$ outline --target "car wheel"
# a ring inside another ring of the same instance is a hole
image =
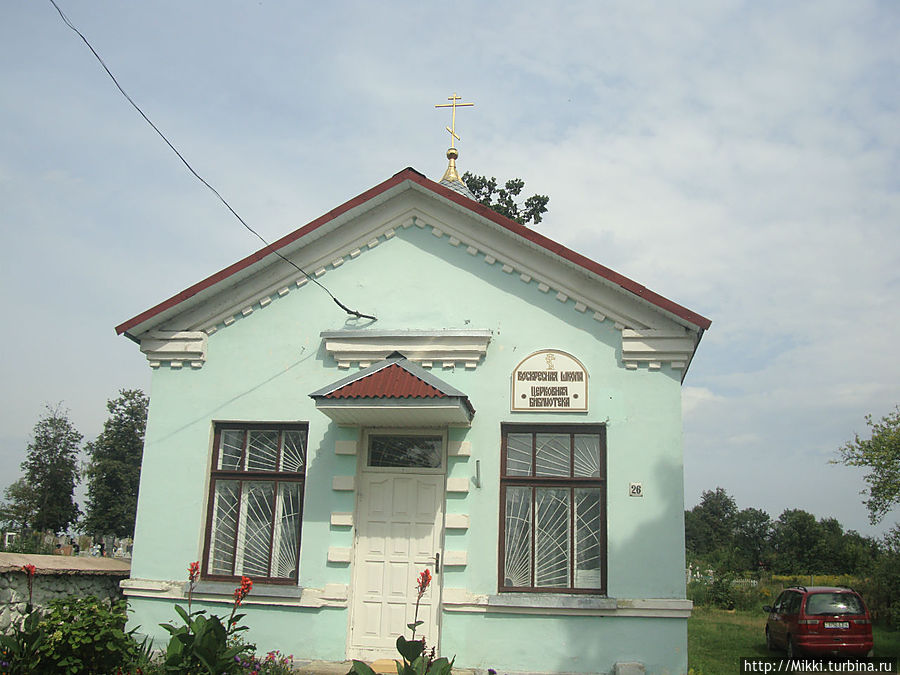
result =
[[[769,628],[767,626],[765,630],[766,646],[768,651],[775,651],[776,647],[772,639]]]
[[[793,636],[788,636],[787,645],[787,657],[791,659],[795,658],[799,656],[799,652],[794,641]]]

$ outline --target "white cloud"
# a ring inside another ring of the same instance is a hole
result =
[[[135,98],[242,214],[272,240],[410,165],[438,179],[445,165],[446,117],[432,106],[454,91],[477,104],[458,117],[462,170],[526,179],[526,190],[551,195],[550,212],[540,231],[712,319],[683,390],[687,503],[719,484],[738,495],[741,506],[836,509],[839,520],[864,530],[858,473],[825,464],[837,446],[861,428],[864,413],[884,414],[900,400],[900,364],[892,357],[900,330],[900,159],[899,94],[894,84],[900,64],[900,11],[880,2],[626,4],[458,3],[451,21],[443,8],[417,4],[279,5],[213,6],[165,2],[149,7],[100,2],[68,9]],[[0,109],[0,198],[7,241],[0,270],[8,314],[44,337],[30,343],[7,332],[0,347],[19,355],[3,390],[1,476],[14,476],[13,462],[44,401],[66,400],[89,438],[99,431],[106,397],[147,377],[138,350],[112,335],[112,326],[257,248],[257,244],[181,165],[120,97],[78,40],[46,7],[26,4],[7,8],[0,30],[0,85],[7,94]],[[818,486],[795,488],[790,471],[808,471]]]

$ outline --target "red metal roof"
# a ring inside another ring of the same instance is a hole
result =
[[[323,396],[326,399],[385,398],[448,398],[447,394],[420,379],[400,366],[394,363],[371,374],[349,383]]]
[[[429,179],[411,167],[407,167],[387,180],[339,206],[266,247],[197,283],[116,327],[116,333],[121,334],[205,290],[266,257],[334,219],[408,180],[481,216],[557,255],[611,282],[658,307],[704,330],[711,326],[710,320],[654,292],[626,277],[520,224],[497,213],[489,208]]]

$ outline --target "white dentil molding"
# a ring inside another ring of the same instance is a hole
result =
[[[149,332],[142,337],[140,343],[140,349],[146,356],[151,367],[156,368],[164,361],[169,363],[171,367],[179,368],[183,363],[188,363],[195,368],[201,367],[206,360],[207,346],[207,333],[200,331],[175,331],[155,330]]]
[[[408,359],[429,368],[434,362],[462,364],[468,369],[475,368],[485,355],[492,336],[491,330],[440,330],[436,331],[410,330],[389,331],[385,330],[359,330],[355,331],[327,331],[320,334],[323,339],[326,351],[336,360],[340,368],[349,368],[352,363],[369,364],[382,360],[395,351],[403,354]]]
[[[686,368],[695,347],[694,333],[648,304],[609,283],[593,278],[583,270],[565,262],[547,263],[547,252],[535,245],[520,241],[494,228],[487,227],[471,216],[452,219],[457,222],[452,226],[425,208],[436,203],[414,193],[411,206],[401,203],[399,208],[379,208],[359,216],[357,226],[322,233],[286,257],[317,277],[349,262],[395,236],[398,229],[414,226],[431,230],[432,234],[454,247],[464,246],[469,255],[482,256],[487,265],[500,264],[504,272],[515,273],[522,282],[545,294],[552,290],[557,300],[582,314],[589,313],[599,324],[609,319],[614,328],[623,333],[623,362],[626,368],[635,369],[642,364],[655,371],[666,361],[676,368]],[[308,279],[288,264],[275,260],[267,267],[222,290],[198,308],[193,308],[164,323],[193,326],[194,330],[153,330],[141,339],[141,346],[153,368],[167,361],[174,369],[186,364],[198,369],[206,360],[206,336],[251,316],[253,311],[274,305],[273,301],[307,285]],[[434,363],[451,364],[458,361],[473,369],[487,349],[473,343],[461,354],[454,354],[449,358],[438,349],[422,351],[413,359],[428,368]],[[347,345],[335,347],[335,357],[341,367],[349,367],[350,363],[368,364],[388,355],[370,345],[356,353]],[[458,215],[448,206],[437,202],[438,210],[449,216]],[[403,347],[414,353],[419,345],[407,343],[396,350],[405,353]],[[212,316],[208,313],[208,304],[220,309]],[[232,299],[227,297],[239,289],[244,292]],[[372,350],[372,355],[366,358],[364,352]]]

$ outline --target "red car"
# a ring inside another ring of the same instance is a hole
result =
[[[767,647],[771,650],[779,648],[785,649],[789,657],[805,654],[816,655],[871,656],[874,644],[870,614],[861,596],[849,588],[809,586],[799,586],[786,589],[779,595],[774,605],[763,607],[769,614],[765,630]]]

